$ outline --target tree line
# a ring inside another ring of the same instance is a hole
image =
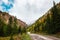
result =
[[[0,36],[8,36],[16,34],[18,34],[21,33],[19,34],[26,33],[26,28],[25,27],[17,26],[17,18],[15,17],[13,21],[12,17],[9,18],[9,23],[7,25],[0,17]]]

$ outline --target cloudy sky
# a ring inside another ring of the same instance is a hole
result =
[[[49,10],[53,5],[53,0],[4,0],[0,0],[0,10],[4,12],[8,12],[10,15],[14,15],[15,16],[19,19],[20,19],[28,24],[30,24],[37,20],[37,19],[43,15],[45,15],[43,14],[47,12],[47,10]],[[56,3],[59,3],[60,1],[58,0],[54,0]]]

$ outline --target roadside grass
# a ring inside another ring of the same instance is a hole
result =
[[[30,36],[27,34],[23,33],[21,36],[21,34],[15,35],[13,35],[13,39],[16,40],[31,40]],[[0,37],[0,40],[10,40],[10,36],[6,37]]]
[[[9,37],[0,37],[0,40],[10,40],[11,36],[7,36]],[[17,38],[20,40],[21,40],[20,34],[19,36],[17,35],[13,35],[13,39],[16,40],[17,40]]]
[[[56,34],[52,35],[58,38],[60,38],[60,33],[56,33],[58,34]]]
[[[0,40],[9,40],[11,38],[9,37],[0,37]]]
[[[30,36],[29,35],[24,33],[24,35],[23,33],[21,37],[22,39],[23,40],[31,40]]]

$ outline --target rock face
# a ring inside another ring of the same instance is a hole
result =
[[[0,10],[0,16],[1,20],[2,20],[7,24],[9,23],[9,19],[11,16],[13,21],[15,17],[5,12],[1,12]],[[24,27],[28,25],[27,24],[19,19],[17,19],[17,22],[18,26]]]

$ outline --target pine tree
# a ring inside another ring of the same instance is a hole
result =
[[[59,19],[60,21],[60,17],[56,4],[55,6],[55,2],[53,0],[53,6],[54,4],[52,11],[53,13],[52,17],[53,19],[52,23],[53,22],[52,26],[53,30],[53,33],[55,33],[59,31],[60,27],[60,23]]]
[[[7,29],[7,35],[10,35],[12,32],[12,21],[13,23],[12,18],[11,16],[9,19],[9,21]]]
[[[7,25],[5,23],[3,27],[3,32],[4,36],[8,36],[7,33]]]
[[[21,33],[21,26],[19,26],[18,33]]]
[[[18,33],[17,22],[17,18],[15,16],[14,21],[13,33],[16,34]]]

